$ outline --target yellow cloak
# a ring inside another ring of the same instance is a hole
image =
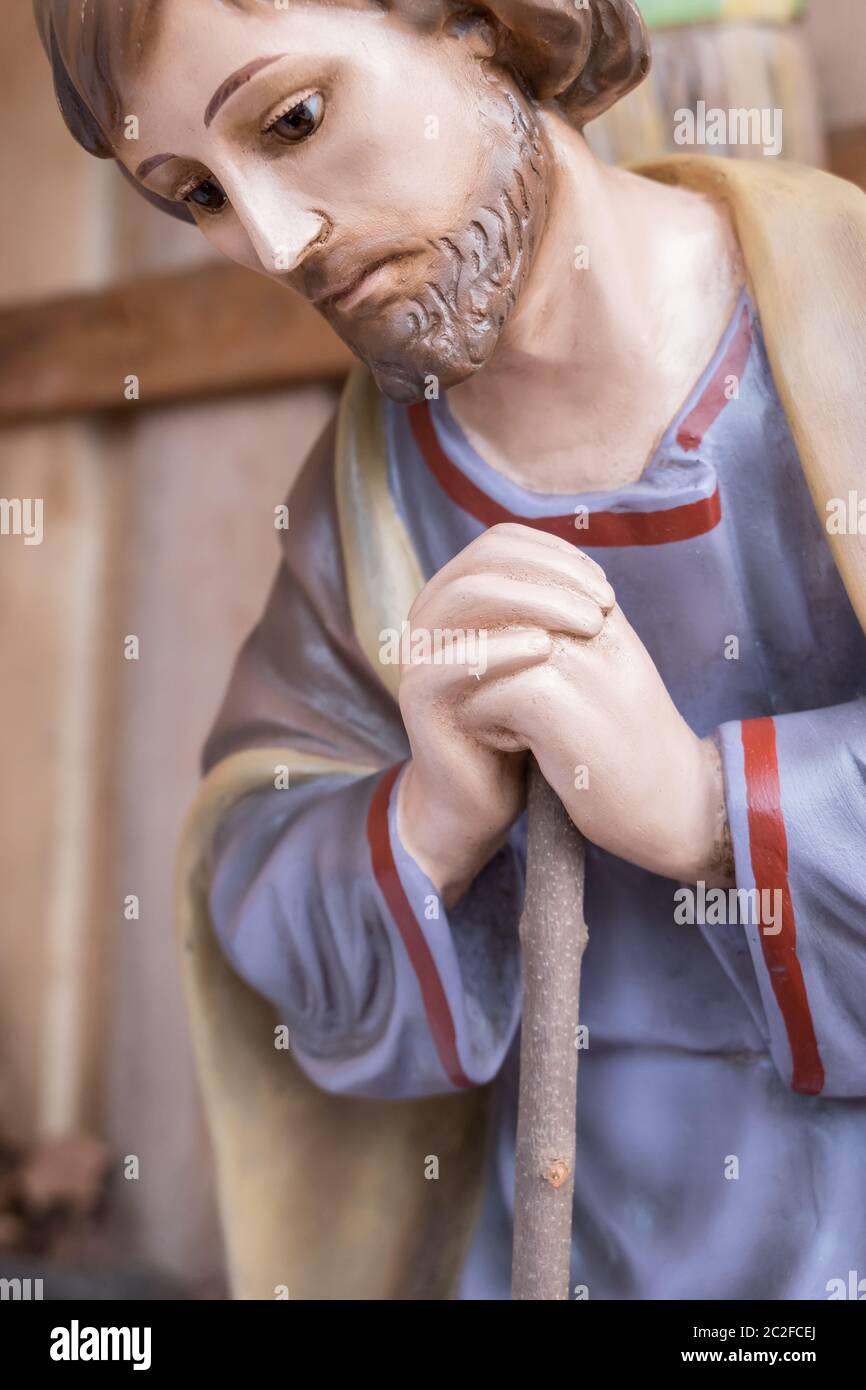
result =
[[[189,814],[178,859],[178,908],[182,965],[196,1060],[215,1154],[219,1201],[234,1295],[243,1298],[377,1299],[447,1298],[452,1292],[476,1216],[482,1181],[487,1097],[483,1090],[418,1101],[382,1102],[338,1097],[317,1091],[274,1041],[274,1011],[231,972],[211,928],[208,909],[213,839],[222,818],[243,798],[273,784],[275,764],[288,765],[293,779],[343,772],[363,776],[377,770],[306,755],[281,747],[235,753],[211,769]],[[815,170],[786,165],[684,156],[637,167],[635,173],[705,193],[728,203],[740,243],[772,370],[818,513],[825,522],[829,501],[866,493],[866,199],[854,186]],[[358,366],[350,377],[340,410],[335,467],[341,538],[354,631],[372,667],[394,695],[398,669],[378,662],[378,633],[386,627],[398,630],[423,582],[418,560],[388,490],[380,398],[370,376]],[[866,539],[865,535],[828,536],[834,558],[861,624],[866,631]],[[427,1156],[438,1158],[438,1182],[424,1177]]]

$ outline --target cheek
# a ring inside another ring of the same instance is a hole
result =
[[[356,111],[354,100],[338,113],[328,134],[327,161],[316,169],[315,197],[332,210],[337,224],[353,227],[366,220],[371,231],[391,231],[430,236],[454,231],[490,180],[489,144],[478,116],[478,93],[469,91],[468,84],[432,82],[420,73],[379,93],[374,115],[366,102],[362,112]]]
[[[200,219],[198,226],[206,241],[220,254],[227,259],[244,267],[256,271],[262,271],[262,266],[254,246],[242,224],[237,217],[229,213],[226,217],[209,220]]]
[[[479,192],[489,184],[489,165],[479,139],[478,126],[461,107],[440,112],[427,112],[419,116],[414,140],[403,145],[402,158],[392,158],[387,170],[386,190],[397,201],[403,200],[405,213],[420,218],[424,226],[443,232],[453,229],[461,222],[467,207],[473,205]]]

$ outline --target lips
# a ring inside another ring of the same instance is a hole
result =
[[[321,294],[313,296],[313,303],[320,309],[334,308],[343,311],[350,310],[363,301],[378,285],[383,278],[381,273],[402,257],[397,254],[392,254],[370,263],[350,279],[346,280],[336,288],[328,288]]]

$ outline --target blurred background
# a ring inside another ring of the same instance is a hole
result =
[[[108,164],[91,159],[73,144],[57,111],[27,0],[4,0],[0,52],[0,182],[5,191],[0,278],[0,499],[43,499],[43,544],[26,546],[5,506],[0,541],[0,766],[2,773],[0,984],[0,1277],[43,1277],[45,1297],[225,1297],[226,1288],[207,1137],[199,1105],[177,969],[172,914],[174,856],[183,817],[196,788],[198,752],[222,693],[235,652],[260,612],[277,560],[273,512],[335,403],[347,356],[322,323],[270,283],[216,264],[195,232],[150,209]],[[847,0],[646,0],[642,7],[655,31],[652,79],[587,133],[604,159],[639,159],[673,148],[674,112],[697,106],[784,110],[784,157],[825,165],[866,187],[866,3]],[[763,157],[755,147],[713,148],[720,157]]]

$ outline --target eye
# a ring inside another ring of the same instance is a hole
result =
[[[215,180],[207,179],[198,184],[185,195],[182,201],[192,203],[208,212],[213,213],[223,210],[228,201],[225,193]]]
[[[320,127],[324,114],[325,104],[323,96],[318,92],[305,98],[277,117],[266,127],[266,133],[272,133],[286,143],[299,143],[309,138]]]

